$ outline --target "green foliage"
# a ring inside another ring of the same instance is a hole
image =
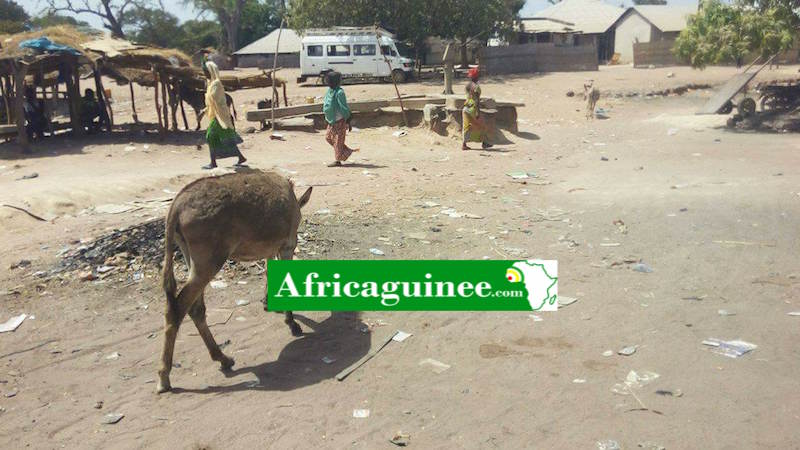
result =
[[[759,3],[757,7],[742,3],[731,5],[723,3],[719,0],[705,0],[697,14],[689,18],[687,28],[682,31],[677,39],[673,52],[680,58],[690,62],[693,67],[703,68],[711,64],[735,62],[740,66],[746,56],[758,52],[767,57],[791,47],[797,31],[798,17],[790,6],[798,0],[769,0]]]
[[[181,26],[181,34],[174,46],[182,50],[190,55],[201,49],[208,48],[218,48],[220,45],[221,29],[218,23],[214,21],[202,20],[191,20],[184,22]]]
[[[237,49],[263,37],[279,27],[281,22],[281,17],[279,8],[273,3],[250,0],[244,6],[238,37],[238,42]]]
[[[181,40],[183,29],[179,26],[177,17],[165,11],[166,10],[144,7],[136,7],[125,14],[126,31],[126,35],[135,42],[163,47],[177,47],[176,43]]]
[[[0,34],[13,34],[25,31],[25,25],[29,17],[25,10],[13,0],[0,0]]]
[[[379,25],[394,32],[400,40],[417,50],[422,50],[426,37],[435,36],[451,39],[455,38],[465,42],[470,38],[479,35],[478,39],[484,41],[494,33],[505,35],[511,31],[513,23],[524,4],[524,0],[295,0],[290,3],[290,26],[295,29],[320,28],[336,26],[368,26]]]
[[[78,20],[73,17],[50,12],[46,12],[44,15],[33,18],[28,22],[35,28],[45,28],[53,26],[65,25],[69,25],[80,28],[91,28],[87,22]]]

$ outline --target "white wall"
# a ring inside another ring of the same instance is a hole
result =
[[[633,11],[623,18],[616,27],[615,36],[615,53],[620,53],[620,63],[625,64],[633,62],[633,43],[638,42],[650,42],[652,26],[637,13]]]

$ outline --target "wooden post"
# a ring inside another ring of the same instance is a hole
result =
[[[160,73],[161,85],[162,103],[163,124],[165,131],[169,129],[169,124],[168,115],[169,117],[167,94],[167,85],[168,77],[164,73]]]
[[[112,120],[107,112],[110,108],[105,97],[105,93],[103,87],[100,74],[97,70],[93,70],[93,74],[97,93],[97,100],[100,107],[101,112],[100,119],[101,123],[105,122],[108,132],[112,132]]]
[[[178,80],[177,82],[176,91],[177,99],[179,104],[182,117],[184,124],[186,130],[189,130],[188,122],[184,107],[183,100],[181,95],[182,85],[182,81]]]
[[[161,113],[161,108],[159,102],[158,88],[159,84],[159,78],[158,73],[155,67],[153,65],[152,69],[152,73],[154,77],[154,94],[156,111],[159,125],[159,132],[163,134],[165,130],[163,125]]]
[[[79,137],[85,134],[81,118],[81,106],[80,83],[79,73],[76,60],[74,60],[69,64],[70,72],[66,79],[68,100],[70,107],[70,119],[73,136]]]
[[[285,20],[286,19],[282,17],[276,44],[276,49],[274,54],[273,63],[273,70],[271,75],[273,95],[272,94],[272,99],[271,126],[274,131],[277,127],[274,116],[276,104],[277,102],[279,107],[279,100],[280,100],[276,85],[276,80],[277,60],[281,35]]]
[[[0,94],[2,94],[3,101],[5,109],[6,119],[7,125],[12,123],[11,119],[9,103],[8,98],[5,87],[6,83],[6,77],[2,77],[0,80]]]
[[[132,118],[134,122],[135,123],[139,123],[138,118],[136,110],[135,101],[134,91],[133,86],[133,82],[129,80],[129,85],[131,98]]]
[[[399,92],[399,87],[398,89],[397,83],[393,75],[393,69],[391,63],[385,53],[384,54],[379,45],[378,49],[383,54],[385,63],[389,66],[390,77],[394,85],[401,110],[403,118],[404,124],[407,128],[409,126],[404,107],[402,98]],[[377,40],[380,44],[380,34],[376,34]]]
[[[17,67],[14,75],[15,85],[15,116],[17,127],[17,141],[22,148],[23,152],[27,153],[30,151],[29,146],[28,135],[25,126],[24,101],[25,103],[24,94],[25,78],[28,71],[28,65],[21,62]]]

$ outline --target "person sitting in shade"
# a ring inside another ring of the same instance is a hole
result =
[[[25,129],[28,139],[32,141],[36,138],[44,138],[44,132],[48,127],[48,120],[45,115],[42,101],[37,99],[34,88],[30,86],[25,87],[23,110],[26,123]]]
[[[101,125],[101,108],[93,90],[88,88],[84,92],[81,103],[81,122],[83,127],[90,133],[98,131]],[[95,119],[98,119],[96,123]]]

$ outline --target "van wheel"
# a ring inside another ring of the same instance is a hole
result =
[[[395,69],[392,73],[392,78],[395,83],[404,83],[406,80],[406,75],[404,71],[399,69]]]

